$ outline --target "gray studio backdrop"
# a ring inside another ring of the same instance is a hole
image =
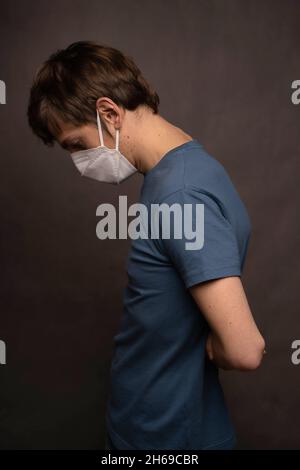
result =
[[[0,133],[1,161],[0,206],[1,228],[0,339],[6,344],[6,364],[0,364],[0,449],[104,449],[105,422],[104,416],[113,338],[120,324],[122,290],[126,282],[125,262],[130,240],[99,240],[96,236],[96,207],[104,201],[118,205],[118,196],[127,194],[129,205],[137,200],[143,177],[139,174],[117,187],[80,177],[68,154],[57,147],[48,149],[31,134],[26,117],[29,89],[35,69],[54,51],[78,40],[95,40],[121,49],[132,56],[159,94],[161,101],[160,114],[199,140],[211,154],[225,166],[247,207],[252,221],[253,231],[243,281],[254,316],[267,342],[267,354],[261,367],[253,372],[222,372],[221,376],[241,449],[257,449],[300,448],[300,365],[292,361],[292,342],[300,339],[299,292],[299,136],[300,106],[291,99],[293,81],[300,79],[300,2],[296,0],[223,0],[99,1],[59,0],[19,1],[1,2],[0,23],[0,78],[6,85],[6,104],[0,104]]]

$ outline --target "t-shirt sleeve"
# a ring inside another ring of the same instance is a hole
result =
[[[162,230],[163,216],[159,214],[159,243],[162,249],[181,276],[186,288],[205,281],[230,276],[241,276],[241,263],[237,238],[231,223],[224,215],[219,204],[216,199],[207,194],[191,188],[186,188],[175,192],[163,201],[170,209],[173,204],[178,208],[174,212],[170,211],[169,238],[165,237]]]

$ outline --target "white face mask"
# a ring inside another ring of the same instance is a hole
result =
[[[119,150],[119,129],[116,129],[116,147],[113,149],[104,146],[101,124],[98,109],[97,111],[97,126],[101,145],[95,148],[74,152],[70,154],[75,165],[78,169],[82,176],[86,176],[102,182],[117,184],[133,175],[138,169],[130,163],[127,158],[123,156]]]

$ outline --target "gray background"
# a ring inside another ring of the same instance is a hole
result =
[[[299,303],[299,129],[300,107],[291,103],[291,81],[300,78],[300,2],[296,0],[266,0],[82,1],[15,1],[1,2],[0,27],[1,34],[0,77],[7,84],[7,104],[0,107],[1,180],[0,184],[1,244],[1,303],[0,338],[7,343],[7,364],[0,366],[0,448],[5,449],[99,449],[104,448],[104,415],[113,337],[117,332],[121,316],[121,295],[126,282],[125,262],[130,240],[98,240],[95,233],[97,206],[102,202],[118,203],[118,194],[127,194],[129,204],[137,200],[143,177],[137,174],[119,187],[101,184],[87,178],[80,178],[67,153],[58,148],[47,149],[30,131],[26,117],[29,89],[35,69],[54,51],[78,40],[94,40],[119,48],[133,57],[146,77],[159,93],[161,115],[196,138],[225,166],[248,209],[254,227],[243,277],[243,282],[255,319],[266,340],[268,353],[259,369],[252,372],[221,372],[224,389],[239,438],[239,448],[300,448],[300,409],[299,404],[300,368],[291,363],[291,342],[300,338]]]

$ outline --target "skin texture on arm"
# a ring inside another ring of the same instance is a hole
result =
[[[251,312],[241,280],[239,276],[233,276],[208,281],[192,286],[189,290],[200,310],[210,326],[211,331],[207,339],[206,350],[209,357],[217,366],[225,370],[253,370],[259,367],[264,353],[265,343],[264,339],[258,329]]]

